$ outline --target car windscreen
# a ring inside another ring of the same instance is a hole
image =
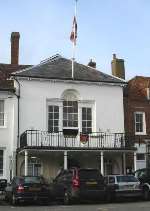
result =
[[[117,180],[118,184],[120,182],[138,182],[138,179],[131,175],[132,176],[117,176]]]
[[[79,172],[79,178],[82,179],[102,179],[103,181],[103,178],[99,171],[96,169],[80,169]]]
[[[34,183],[39,184],[43,184],[45,182],[43,178],[41,177],[32,177],[28,176],[30,177],[25,177],[20,179],[20,183],[24,184],[22,183],[29,184]]]

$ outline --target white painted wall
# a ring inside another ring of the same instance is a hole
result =
[[[17,125],[17,122],[13,121],[15,120],[14,117],[16,115],[15,113],[15,109],[16,97],[15,97],[9,93],[5,92],[0,92],[0,99],[3,99],[4,101],[5,122],[5,125],[0,127],[0,149],[4,150],[3,168],[4,170],[3,174],[0,178],[6,178],[9,182],[10,176],[10,160],[13,154],[13,150],[14,152],[16,149],[16,144],[14,144],[14,140],[16,139],[16,131],[13,129],[17,126],[14,125]]]
[[[94,110],[93,117],[95,117],[95,121],[94,128],[95,131],[99,131],[99,129],[104,132],[104,131],[115,132],[124,132],[124,125],[123,102],[123,98],[122,87],[118,86],[106,85],[98,85],[90,84],[70,83],[58,82],[46,81],[24,80],[19,80],[21,87],[20,110],[20,131],[21,133],[28,129],[32,129],[47,130],[47,106],[46,102],[52,98],[56,98],[60,99],[63,92],[68,89],[72,89],[77,90],[80,95],[80,101],[87,100],[92,100],[94,104],[93,105]]]

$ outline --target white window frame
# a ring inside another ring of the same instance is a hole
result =
[[[78,111],[79,119],[79,129],[81,133],[82,131],[82,109],[83,107],[90,108],[91,108],[92,120],[92,132],[96,131],[96,117],[95,106],[95,102],[91,100],[83,100],[81,101],[80,101],[78,105],[79,105],[79,113]]]
[[[84,121],[82,117],[82,124],[83,124],[83,122],[86,122],[86,127],[85,127],[87,129],[87,128],[91,128],[91,134],[93,131],[92,131],[93,127],[92,127],[92,122],[94,121],[92,120],[92,107],[84,107],[84,106],[82,107],[82,114],[83,114],[83,108],[86,109],[86,112],[87,112],[87,109],[90,109],[91,110],[91,120],[89,120],[87,118]],[[87,127],[87,122],[89,122],[90,121],[91,122],[91,127]],[[83,126],[81,125],[82,128],[82,132],[83,132]],[[87,113],[86,113],[87,114]],[[87,116],[86,116],[87,117]]]
[[[135,135],[146,135],[146,125],[145,116],[145,112],[134,112],[134,119],[135,131]],[[136,129],[136,114],[142,114],[143,116],[143,131],[141,132],[137,132]]]
[[[46,111],[46,123],[47,121],[46,125],[46,129],[48,132],[48,106],[58,106],[59,108],[59,117],[58,126],[58,130],[61,131],[62,129],[62,101],[61,100],[56,98],[57,99],[54,98],[52,99],[47,99],[47,104],[46,108],[47,106]]]

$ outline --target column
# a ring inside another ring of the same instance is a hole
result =
[[[123,174],[126,174],[126,155],[127,154],[123,153]]]
[[[25,176],[29,175],[28,174],[28,152],[29,151],[25,150]]]
[[[64,169],[67,170],[67,151],[64,151]]]
[[[102,150],[101,153],[101,174],[104,175],[104,154]]]
[[[134,152],[134,171],[138,170],[137,169],[137,163],[136,156],[136,152]]]

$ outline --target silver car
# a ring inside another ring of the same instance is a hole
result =
[[[107,189],[107,198],[110,202],[111,201],[116,198],[121,197],[141,197],[142,195],[142,191],[139,180],[134,176],[132,175],[109,175],[105,177],[105,182]]]

